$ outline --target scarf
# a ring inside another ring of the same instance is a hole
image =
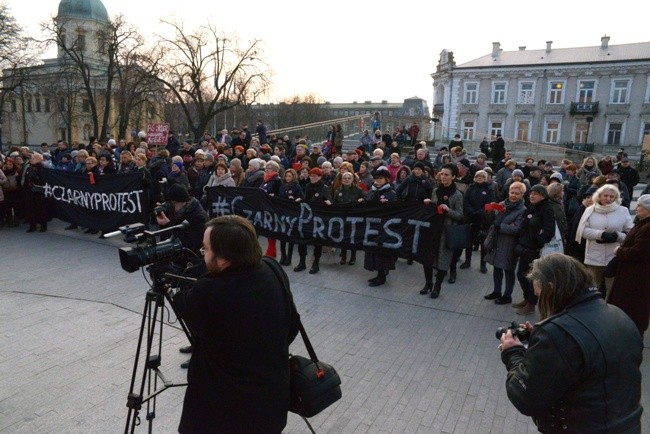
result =
[[[513,210],[518,208],[523,201],[523,199],[520,199],[520,200],[514,203],[513,203],[508,200],[503,201],[502,203],[505,207],[507,212],[511,212]]]
[[[620,207],[620,204],[615,202],[608,205],[603,205],[595,203],[587,208],[586,209],[581,218],[577,229],[575,241],[578,243],[581,243],[584,230],[589,219],[591,215],[595,212],[599,214],[606,214],[614,211]]]
[[[267,182],[272,179],[279,174],[278,173],[274,171],[264,172],[264,182]]]
[[[456,191],[456,186],[453,181],[449,187],[442,186],[442,184],[436,189],[437,205],[449,205],[449,199]]]

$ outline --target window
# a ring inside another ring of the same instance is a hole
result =
[[[40,97],[36,97],[35,100],[35,111],[37,112],[41,112],[41,101]]]
[[[491,100],[492,104],[506,104],[506,93],[507,83],[503,82],[496,82],[492,84],[492,98]]]
[[[82,112],[87,113],[91,112],[90,111],[90,104],[88,99],[83,99],[82,104]]]
[[[607,137],[607,145],[616,145],[616,146],[620,145],[623,125],[622,123],[615,123],[611,122],[613,123],[609,123]]]
[[[25,111],[28,112],[32,112],[32,101],[31,97],[26,97],[25,100]]]
[[[628,89],[630,81],[628,80],[614,80],[612,84],[612,91],[611,104],[626,104],[628,101],[628,97],[629,89]]]
[[[472,121],[464,121],[463,123],[462,136],[463,140],[474,140],[475,127],[475,123],[472,119]]]
[[[49,98],[45,98],[44,101],[44,111],[46,112],[50,112],[50,102]]]
[[[491,122],[490,134],[492,137],[496,137],[498,135],[502,134],[502,130],[503,126],[502,122]]]
[[[588,138],[588,134],[589,124],[586,122],[576,122],[575,127],[574,143],[587,143]]]
[[[559,132],[559,122],[555,121],[547,121],[545,131],[545,143],[549,143],[554,144],[558,142]]]
[[[464,104],[478,104],[478,83],[472,82],[474,83],[465,83],[464,98]]]
[[[549,84],[548,104],[563,104],[564,89],[565,85],[563,81],[551,81]]]
[[[78,32],[77,39],[76,39],[74,48],[77,50],[84,52],[86,48],[86,43],[85,32],[81,31]]]
[[[530,121],[518,121],[517,124],[517,140],[520,141],[529,141],[530,139]]]
[[[534,104],[534,82],[520,82],[519,85],[518,104]]]
[[[16,99],[12,99],[11,102],[11,112],[16,113],[17,111],[17,106]]]
[[[594,93],[595,87],[595,81],[591,80],[581,80],[578,84],[578,103],[589,103],[593,102]],[[583,143],[581,142],[575,142],[578,143]]]

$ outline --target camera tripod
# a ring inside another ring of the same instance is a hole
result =
[[[186,386],[188,383],[180,383],[176,384],[168,380],[160,370],[165,298],[167,300],[178,320],[190,343],[193,343],[191,334],[183,319],[177,313],[169,292],[172,287],[166,277],[167,264],[161,265],[152,265],[146,268],[153,280],[153,285],[147,293],[142,319],[127,403],[129,409],[124,433],[133,433],[135,429],[140,423],[139,412],[146,403],[146,419],[149,425],[148,430],[151,434],[153,421],[156,415],[156,401],[157,395],[170,388],[175,387]],[[139,388],[135,389],[140,367],[141,373]],[[144,365],[139,367],[140,357],[144,351]],[[162,383],[160,389],[158,382],[159,378]],[[145,396],[145,385],[147,395]],[[157,339],[157,344],[153,341]]]

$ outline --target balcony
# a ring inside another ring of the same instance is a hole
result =
[[[598,111],[599,102],[580,103],[576,102],[571,102],[570,113],[572,115],[597,115]]]
[[[444,104],[434,104],[433,111],[433,113],[440,114],[444,113]]]

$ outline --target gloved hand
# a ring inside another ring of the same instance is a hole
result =
[[[617,242],[618,238],[618,236],[616,232],[603,232],[601,236],[601,239],[603,243],[612,243]]]

